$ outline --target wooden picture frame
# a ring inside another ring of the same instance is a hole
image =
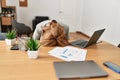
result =
[[[27,0],[19,0],[19,6],[22,7],[27,7],[28,5],[28,4]]]
[[[6,7],[6,0],[1,0],[0,3],[1,3],[1,7]]]

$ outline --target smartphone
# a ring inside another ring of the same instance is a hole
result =
[[[19,50],[18,44],[16,44],[14,45],[9,49],[14,50]]]
[[[118,65],[114,63],[111,62],[111,61],[107,61],[103,63],[103,64],[112,70],[120,74],[120,65]]]

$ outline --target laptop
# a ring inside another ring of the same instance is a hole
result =
[[[87,60],[89,61],[78,61],[64,62],[54,62],[54,67],[58,78],[60,79],[64,79],[77,78],[93,78],[98,77],[96,78],[101,77],[107,77],[108,75],[108,73],[101,68],[97,63],[92,60]]]
[[[96,43],[104,31],[106,29],[100,29],[102,30],[98,30],[94,32],[92,36],[89,40],[90,41],[88,41],[81,39],[71,42],[70,45],[75,46],[82,48],[85,48],[91,45]]]

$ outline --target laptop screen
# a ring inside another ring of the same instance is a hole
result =
[[[106,29],[100,29],[102,30],[98,30],[94,32],[87,44],[86,47],[95,43],[96,43],[101,36],[102,34],[105,30]]]

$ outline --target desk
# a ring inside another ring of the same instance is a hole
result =
[[[5,42],[4,41],[0,41],[0,80],[58,80],[56,76],[56,75],[53,64],[54,61],[63,61],[63,60],[50,56],[49,56],[47,52],[52,49],[55,47],[41,47],[40,50],[39,54],[39,58],[35,60],[32,60],[28,58],[26,52],[17,50],[10,50],[10,46],[7,46]],[[90,46],[91,47],[85,48],[88,50],[86,60],[95,60],[105,71],[109,73],[109,76],[105,78],[98,78],[86,79],[82,79],[82,80],[115,80],[120,79],[120,75],[114,72],[108,68],[103,65],[102,63],[105,61],[111,61],[115,63],[120,65],[120,48],[118,48],[106,42],[103,42],[98,44]],[[81,80],[81,79],[66,79],[67,80]]]

